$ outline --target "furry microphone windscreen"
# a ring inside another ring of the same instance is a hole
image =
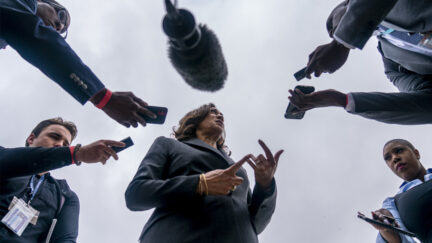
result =
[[[201,39],[198,45],[191,50],[183,51],[173,48],[170,44],[168,54],[171,62],[177,71],[188,84],[194,88],[200,90],[214,92],[223,88],[228,74],[227,66],[218,40],[215,34],[204,25],[198,25],[201,32]]]

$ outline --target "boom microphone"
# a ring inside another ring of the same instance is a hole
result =
[[[201,24],[197,26],[192,13],[184,9],[178,9],[172,4],[171,0],[165,0],[165,4],[167,13],[164,18],[162,24],[164,32],[169,38],[169,47],[168,54],[171,62],[176,70],[189,85],[196,89],[215,92],[223,87],[228,74],[227,66],[218,40],[215,34],[204,25]]]

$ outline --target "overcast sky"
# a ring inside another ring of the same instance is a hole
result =
[[[283,147],[285,151],[280,160],[276,178],[278,189],[277,207],[271,222],[259,237],[262,243],[304,242],[343,243],[348,242],[357,243],[374,242],[377,231],[356,217],[357,210],[367,214],[380,207],[383,199],[396,193],[401,180],[391,173],[382,159],[382,145],[391,138],[404,138],[409,140],[420,150],[422,163],[428,168],[432,159],[432,151],[427,147],[430,143],[430,126],[402,126],[385,124],[350,114],[339,108],[324,108],[307,112],[303,120],[286,120],[283,115],[287,105],[288,90],[298,84],[291,75],[305,66],[309,54],[317,46],[330,41],[324,26],[328,14],[338,2],[334,0],[320,1],[253,0],[217,1],[179,0],[179,6],[191,10],[199,22],[207,24],[218,36],[228,65],[229,76],[224,89],[215,93],[200,92],[189,87],[174,70],[167,57],[166,38],[161,29],[161,23],[164,13],[163,1],[115,0],[62,0],[63,4],[69,9],[72,19],[67,41],[82,59],[112,91],[132,91],[151,105],[169,107],[168,117],[164,125],[149,125],[145,128],[126,129],[109,118],[90,103],[82,106],[38,70],[27,63],[10,47],[0,52],[0,91],[1,128],[0,147],[21,147],[33,127],[41,120],[58,116],[76,122],[79,131],[75,143],[87,144],[99,139],[122,139],[130,135],[136,145],[119,154],[119,161],[111,160],[106,164],[71,166],[53,171],[54,177],[67,179],[70,186],[79,196],[81,204],[79,242],[136,242],[142,228],[152,211],[131,212],[125,207],[124,192],[154,139],[159,136],[170,136],[172,129],[186,112],[205,103],[214,102],[224,114],[228,145],[232,151],[232,158],[236,161],[248,153],[262,153],[257,141],[261,137],[274,152]],[[354,91],[372,91],[395,92],[396,90],[385,77],[380,56],[376,49],[376,40],[372,37],[363,51],[352,51],[344,67],[333,75],[324,74],[320,79],[306,80],[300,83],[315,86],[317,90],[332,88],[345,92]],[[246,165],[251,182],[254,172]]]

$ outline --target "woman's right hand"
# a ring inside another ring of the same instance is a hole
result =
[[[373,219],[378,220],[384,223],[397,227],[399,227],[398,223],[397,222],[389,210],[382,208],[372,212],[372,215]],[[387,242],[392,243],[397,243],[401,242],[401,240],[399,234],[393,231],[381,226],[374,224],[370,224],[379,231],[381,235]]]
[[[204,174],[208,189],[208,195],[227,195],[231,192],[235,190],[236,186],[237,186],[243,183],[243,178],[236,176],[236,173],[239,169],[246,161],[253,156],[250,154],[244,157],[239,161],[232,165],[228,168],[223,170],[224,169],[218,169],[208,172]]]

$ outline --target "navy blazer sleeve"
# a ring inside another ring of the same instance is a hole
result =
[[[188,175],[190,176],[181,175],[171,178],[165,178],[165,173],[170,164],[170,157],[169,150],[172,146],[170,139],[159,137],[155,141],[141,163],[135,176],[129,185],[125,193],[126,204],[129,209],[133,211],[147,210],[156,207],[164,207],[172,205],[177,205],[183,202],[187,203],[191,199],[197,197],[196,190],[199,180],[199,175]]]
[[[362,49],[377,27],[384,19],[399,0],[350,0],[347,11],[342,18],[334,34],[334,38],[339,42]]]
[[[16,11],[4,8],[0,8],[0,36],[26,60],[40,70],[59,85],[79,102],[83,104],[98,92],[104,88],[103,84],[81,60],[61,36],[51,27],[45,26],[40,18],[34,14],[21,12]]]
[[[30,175],[63,167],[72,164],[72,159],[69,147],[60,147],[50,148],[36,147],[6,148],[0,147],[0,179]]]

